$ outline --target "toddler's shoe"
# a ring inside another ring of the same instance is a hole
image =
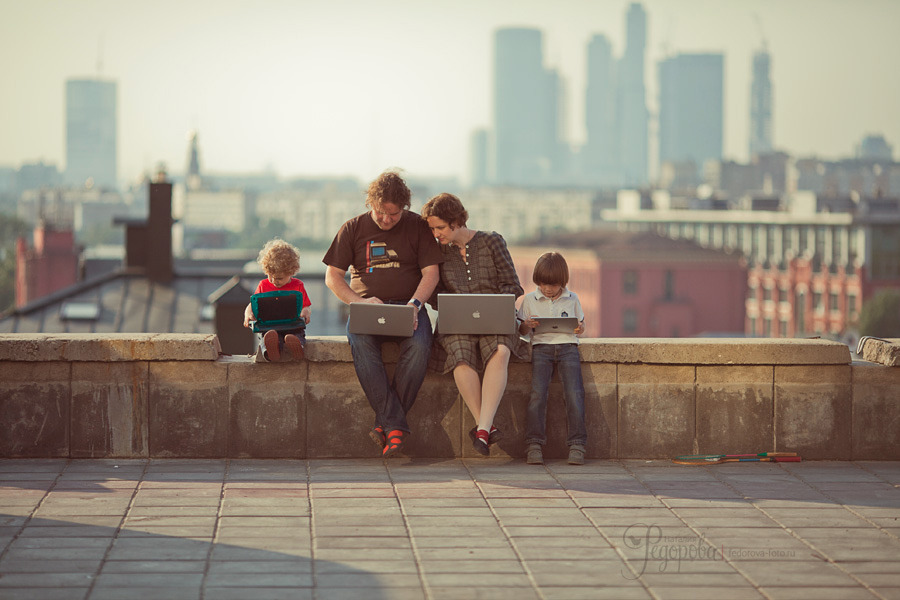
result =
[[[289,350],[293,360],[302,360],[304,357],[304,346],[302,340],[297,336],[293,334],[287,334],[284,339],[285,347]]]
[[[542,448],[541,444],[536,443],[532,443],[527,446],[526,464],[543,464]]]
[[[281,360],[281,353],[280,351],[278,333],[274,330],[268,330],[263,337],[263,341],[267,359],[272,362],[277,362]]]
[[[584,445],[578,444],[574,444],[569,447],[568,464],[577,465],[583,465],[585,461],[584,459],[585,449]]]

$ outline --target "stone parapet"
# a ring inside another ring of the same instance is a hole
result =
[[[900,367],[900,338],[891,338],[885,339],[870,337],[867,336],[861,339],[858,350],[860,355],[864,360],[892,367]]]
[[[112,336],[7,334],[0,337],[0,457],[197,457],[286,458],[373,457],[379,452],[367,436],[373,414],[359,386],[345,337],[309,337],[305,361],[274,364],[255,362],[254,357],[220,355],[215,335],[164,336],[123,334]],[[588,431],[587,456],[595,458],[669,458],[678,454],[798,451],[807,459],[900,459],[900,370],[868,362],[851,363],[847,346],[822,340],[585,339],[581,345]],[[412,433],[404,450],[411,457],[475,457],[468,432],[475,424],[457,393],[452,376],[429,373],[409,417]],[[531,368],[527,360],[510,363],[508,387],[495,421],[505,438],[492,448],[492,456],[523,456],[526,411],[531,391]],[[566,420],[561,385],[555,377],[549,389],[547,457],[565,456]],[[391,372],[397,356],[396,345],[387,344],[384,353]]]
[[[148,334],[130,333],[108,334],[12,334],[0,334],[0,361],[45,362],[59,361],[72,362],[188,361],[205,361],[216,360],[222,352],[217,336],[213,334]]]

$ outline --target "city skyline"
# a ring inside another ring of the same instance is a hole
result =
[[[556,70],[565,83],[565,140],[578,146],[585,142],[584,106],[587,46],[595,33],[607,36],[617,57],[623,56],[628,0],[602,1],[436,2],[269,2],[253,6],[231,1],[138,5],[99,0],[59,4],[40,0],[28,3],[0,0],[6,18],[0,26],[0,47],[8,58],[5,70],[12,85],[0,100],[0,165],[17,166],[42,160],[65,169],[65,81],[72,78],[97,77],[118,82],[119,179],[130,182],[162,161],[173,174],[186,170],[190,131],[197,129],[204,172],[257,172],[270,168],[282,176],[349,175],[365,179],[392,165],[419,176],[468,176],[472,131],[492,127],[493,35],[501,27],[531,27],[544,32],[545,67]],[[900,43],[891,30],[900,17],[900,3],[878,0],[853,3],[830,0],[753,1],[725,4],[711,0],[641,1],[647,16],[646,74],[647,102],[654,121],[658,106],[660,60],[680,53],[721,52],[725,57],[725,159],[748,160],[752,55],[766,44],[771,56],[774,147],[801,156],[848,157],[866,134],[882,134],[895,149],[900,141],[900,82],[895,75],[900,65]],[[654,134],[648,159],[655,168]]]

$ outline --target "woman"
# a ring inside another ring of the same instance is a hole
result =
[[[445,255],[440,268],[441,282],[438,290],[447,293],[494,293],[513,294],[518,298],[524,294],[504,240],[500,234],[471,230],[466,227],[468,215],[460,200],[452,194],[443,193],[431,198],[420,211]],[[477,424],[470,433],[475,450],[484,456],[489,454],[489,445],[500,440],[500,432],[492,424],[506,387],[508,363],[512,352],[523,358],[527,357],[524,345],[517,334],[501,335],[440,334],[440,324],[438,324],[437,338],[438,346],[432,354],[432,361],[443,374],[452,371],[458,389]],[[479,380],[479,373],[483,369],[483,379]]]

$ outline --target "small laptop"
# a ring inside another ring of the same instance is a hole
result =
[[[538,325],[534,330],[534,334],[556,333],[573,334],[579,323],[577,317],[537,317]]]
[[[411,305],[377,304],[362,302],[350,302],[349,332],[355,334],[379,335],[401,337],[408,337],[413,336],[415,308]]]
[[[305,322],[300,316],[303,300],[303,296],[300,291],[292,290],[276,290],[269,292],[258,293],[251,296],[251,308],[256,320],[253,322],[252,331],[259,333],[271,330],[281,331],[305,328]]]
[[[515,334],[517,326],[514,294],[438,294],[438,332],[442,334],[495,334],[504,335]]]

